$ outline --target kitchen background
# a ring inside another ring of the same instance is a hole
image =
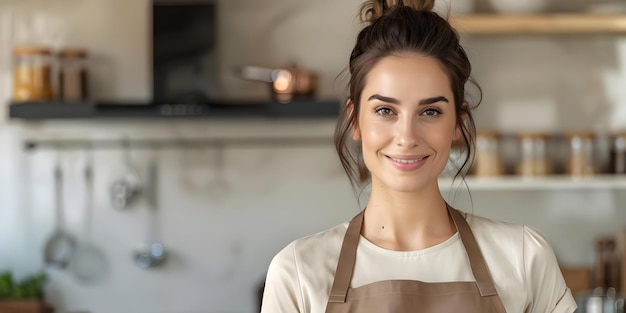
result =
[[[249,118],[245,119],[109,120],[47,120],[26,122],[8,118],[12,67],[12,46],[34,40],[55,48],[68,45],[88,47],[93,65],[90,69],[90,91],[94,98],[132,102],[148,102],[152,94],[149,0],[0,0],[0,159],[0,270],[11,270],[18,279],[43,269],[50,275],[45,298],[60,312],[125,313],[216,312],[258,312],[258,290],[272,256],[295,238],[326,229],[353,216],[361,206],[356,199],[331,146],[334,118],[294,119]],[[476,116],[478,127],[503,132],[541,131],[557,134],[581,128],[603,134],[626,129],[626,41],[618,35],[579,36],[464,36],[463,41],[473,63],[475,75],[485,94]],[[342,99],[345,95],[345,66],[359,26],[356,16],[361,0],[218,0],[217,5],[217,50],[220,98],[228,99],[269,99],[268,85],[244,80],[233,74],[232,67],[246,65],[277,67],[295,63],[319,73],[318,99]],[[609,184],[589,188],[583,183],[565,188],[478,188],[469,195],[463,186],[443,190],[456,207],[494,218],[529,224],[541,230],[552,244],[561,263],[570,266],[592,266],[594,239],[619,232],[626,227],[626,191]],[[113,209],[108,195],[111,183],[124,175],[128,167],[123,149],[97,150],[93,155],[95,186],[93,215],[85,214],[86,189],[82,177],[87,152],[79,150],[56,151],[51,149],[24,150],[24,140],[63,139],[214,139],[224,147],[132,149],[128,152],[142,182],[147,183],[149,162],[156,159],[159,166],[157,236],[169,255],[166,264],[145,270],[136,266],[133,254],[149,237],[151,212],[145,196],[127,210]],[[95,243],[102,254],[92,270],[105,274],[91,283],[79,280],[71,268],[63,270],[45,267],[42,252],[54,226],[54,163],[60,158],[64,174],[65,225],[72,235]],[[290,138],[303,141],[298,145],[230,145],[232,138]],[[583,11],[597,1],[550,1],[550,11]],[[327,138],[328,144],[306,143],[309,137]],[[488,3],[477,1],[476,11],[491,11]]]

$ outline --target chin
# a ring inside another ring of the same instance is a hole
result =
[[[419,179],[415,179],[411,181],[401,181],[391,182],[390,184],[386,184],[386,187],[391,190],[398,192],[407,192],[405,193],[413,192],[417,192],[425,189],[430,186],[433,182],[424,181]]]

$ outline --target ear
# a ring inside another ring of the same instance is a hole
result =
[[[355,107],[354,102],[350,99],[349,98],[346,102],[347,110],[347,116],[348,120],[352,120],[350,123],[350,127],[352,131],[352,138],[354,141],[358,141],[361,137],[360,130],[357,123],[356,122],[358,118],[352,119],[353,114],[357,114],[355,111]]]

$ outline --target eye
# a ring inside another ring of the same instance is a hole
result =
[[[423,115],[431,117],[437,116],[441,114],[442,113],[438,110],[433,108],[429,108],[422,112],[422,116]]]
[[[386,107],[380,107],[375,109],[376,114],[383,116],[392,114],[393,112],[390,108]]]

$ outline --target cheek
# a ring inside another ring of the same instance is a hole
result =
[[[360,132],[362,142],[364,147],[367,146],[374,148],[378,146],[384,145],[387,140],[389,136],[389,130],[384,127],[371,123],[366,124],[368,125],[364,125],[361,129],[361,134]]]
[[[451,147],[454,140],[456,140],[457,134],[457,129],[455,126],[451,126],[448,124],[443,127],[437,131],[431,133],[431,143],[433,146],[437,146],[439,150],[450,150]]]

